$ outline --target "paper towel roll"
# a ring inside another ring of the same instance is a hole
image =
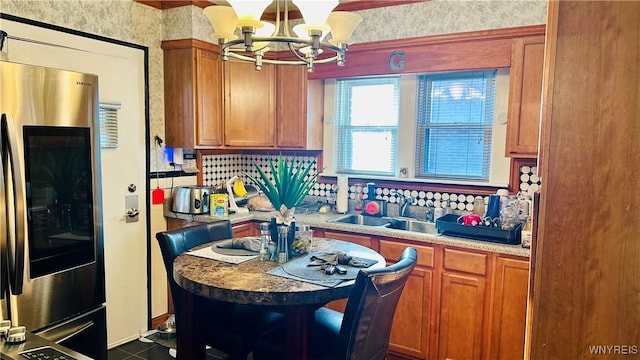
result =
[[[348,212],[348,177],[340,174],[337,178],[337,190],[336,211],[339,213],[344,213]]]

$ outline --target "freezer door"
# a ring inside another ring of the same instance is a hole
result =
[[[35,334],[55,343],[61,345],[97,360],[107,360],[107,354],[106,314],[106,308],[102,306],[94,310],[37,332]]]

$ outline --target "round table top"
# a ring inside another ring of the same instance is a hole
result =
[[[292,305],[323,304],[334,300],[348,297],[355,282],[354,280],[346,281],[335,287],[328,287],[269,274],[265,272],[280,266],[274,262],[253,259],[239,264],[232,264],[196,256],[189,255],[185,253],[176,258],[173,265],[173,276],[178,285],[190,292],[208,298],[223,301],[243,304],[266,305]],[[386,263],[383,257],[373,250],[363,246],[343,241],[320,238],[314,238],[314,252],[340,251],[353,256],[378,260],[371,268],[385,267]],[[199,247],[211,246],[211,243]]]

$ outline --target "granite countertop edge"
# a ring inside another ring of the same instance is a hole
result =
[[[368,226],[331,222],[328,221],[346,215],[333,213],[323,214],[318,213],[296,214],[296,221],[308,225],[313,228],[342,231],[358,234],[397,238],[408,240],[427,245],[436,244],[497,253],[507,255],[530,258],[530,249],[524,248],[520,245],[514,245],[495,243],[442,235],[425,234],[403,230],[390,229],[382,226]],[[202,222],[210,222],[229,219],[232,224],[236,224],[249,221],[269,221],[272,217],[271,212],[253,211],[246,213],[231,214],[227,217],[218,217],[207,215],[195,215],[175,213],[165,208],[164,215],[166,217]]]

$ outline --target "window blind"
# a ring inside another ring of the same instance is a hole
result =
[[[417,132],[416,177],[440,179],[483,181],[488,181],[490,173],[492,131],[494,118],[495,90],[495,71],[469,72],[418,76]]]
[[[99,105],[99,114],[100,136],[100,144],[101,148],[118,148],[118,111],[121,107],[121,103],[117,102],[101,102]]]
[[[335,161],[337,173],[342,173],[378,175],[394,175],[396,166],[399,113],[399,77],[377,77],[373,78],[337,80],[336,87]]]

